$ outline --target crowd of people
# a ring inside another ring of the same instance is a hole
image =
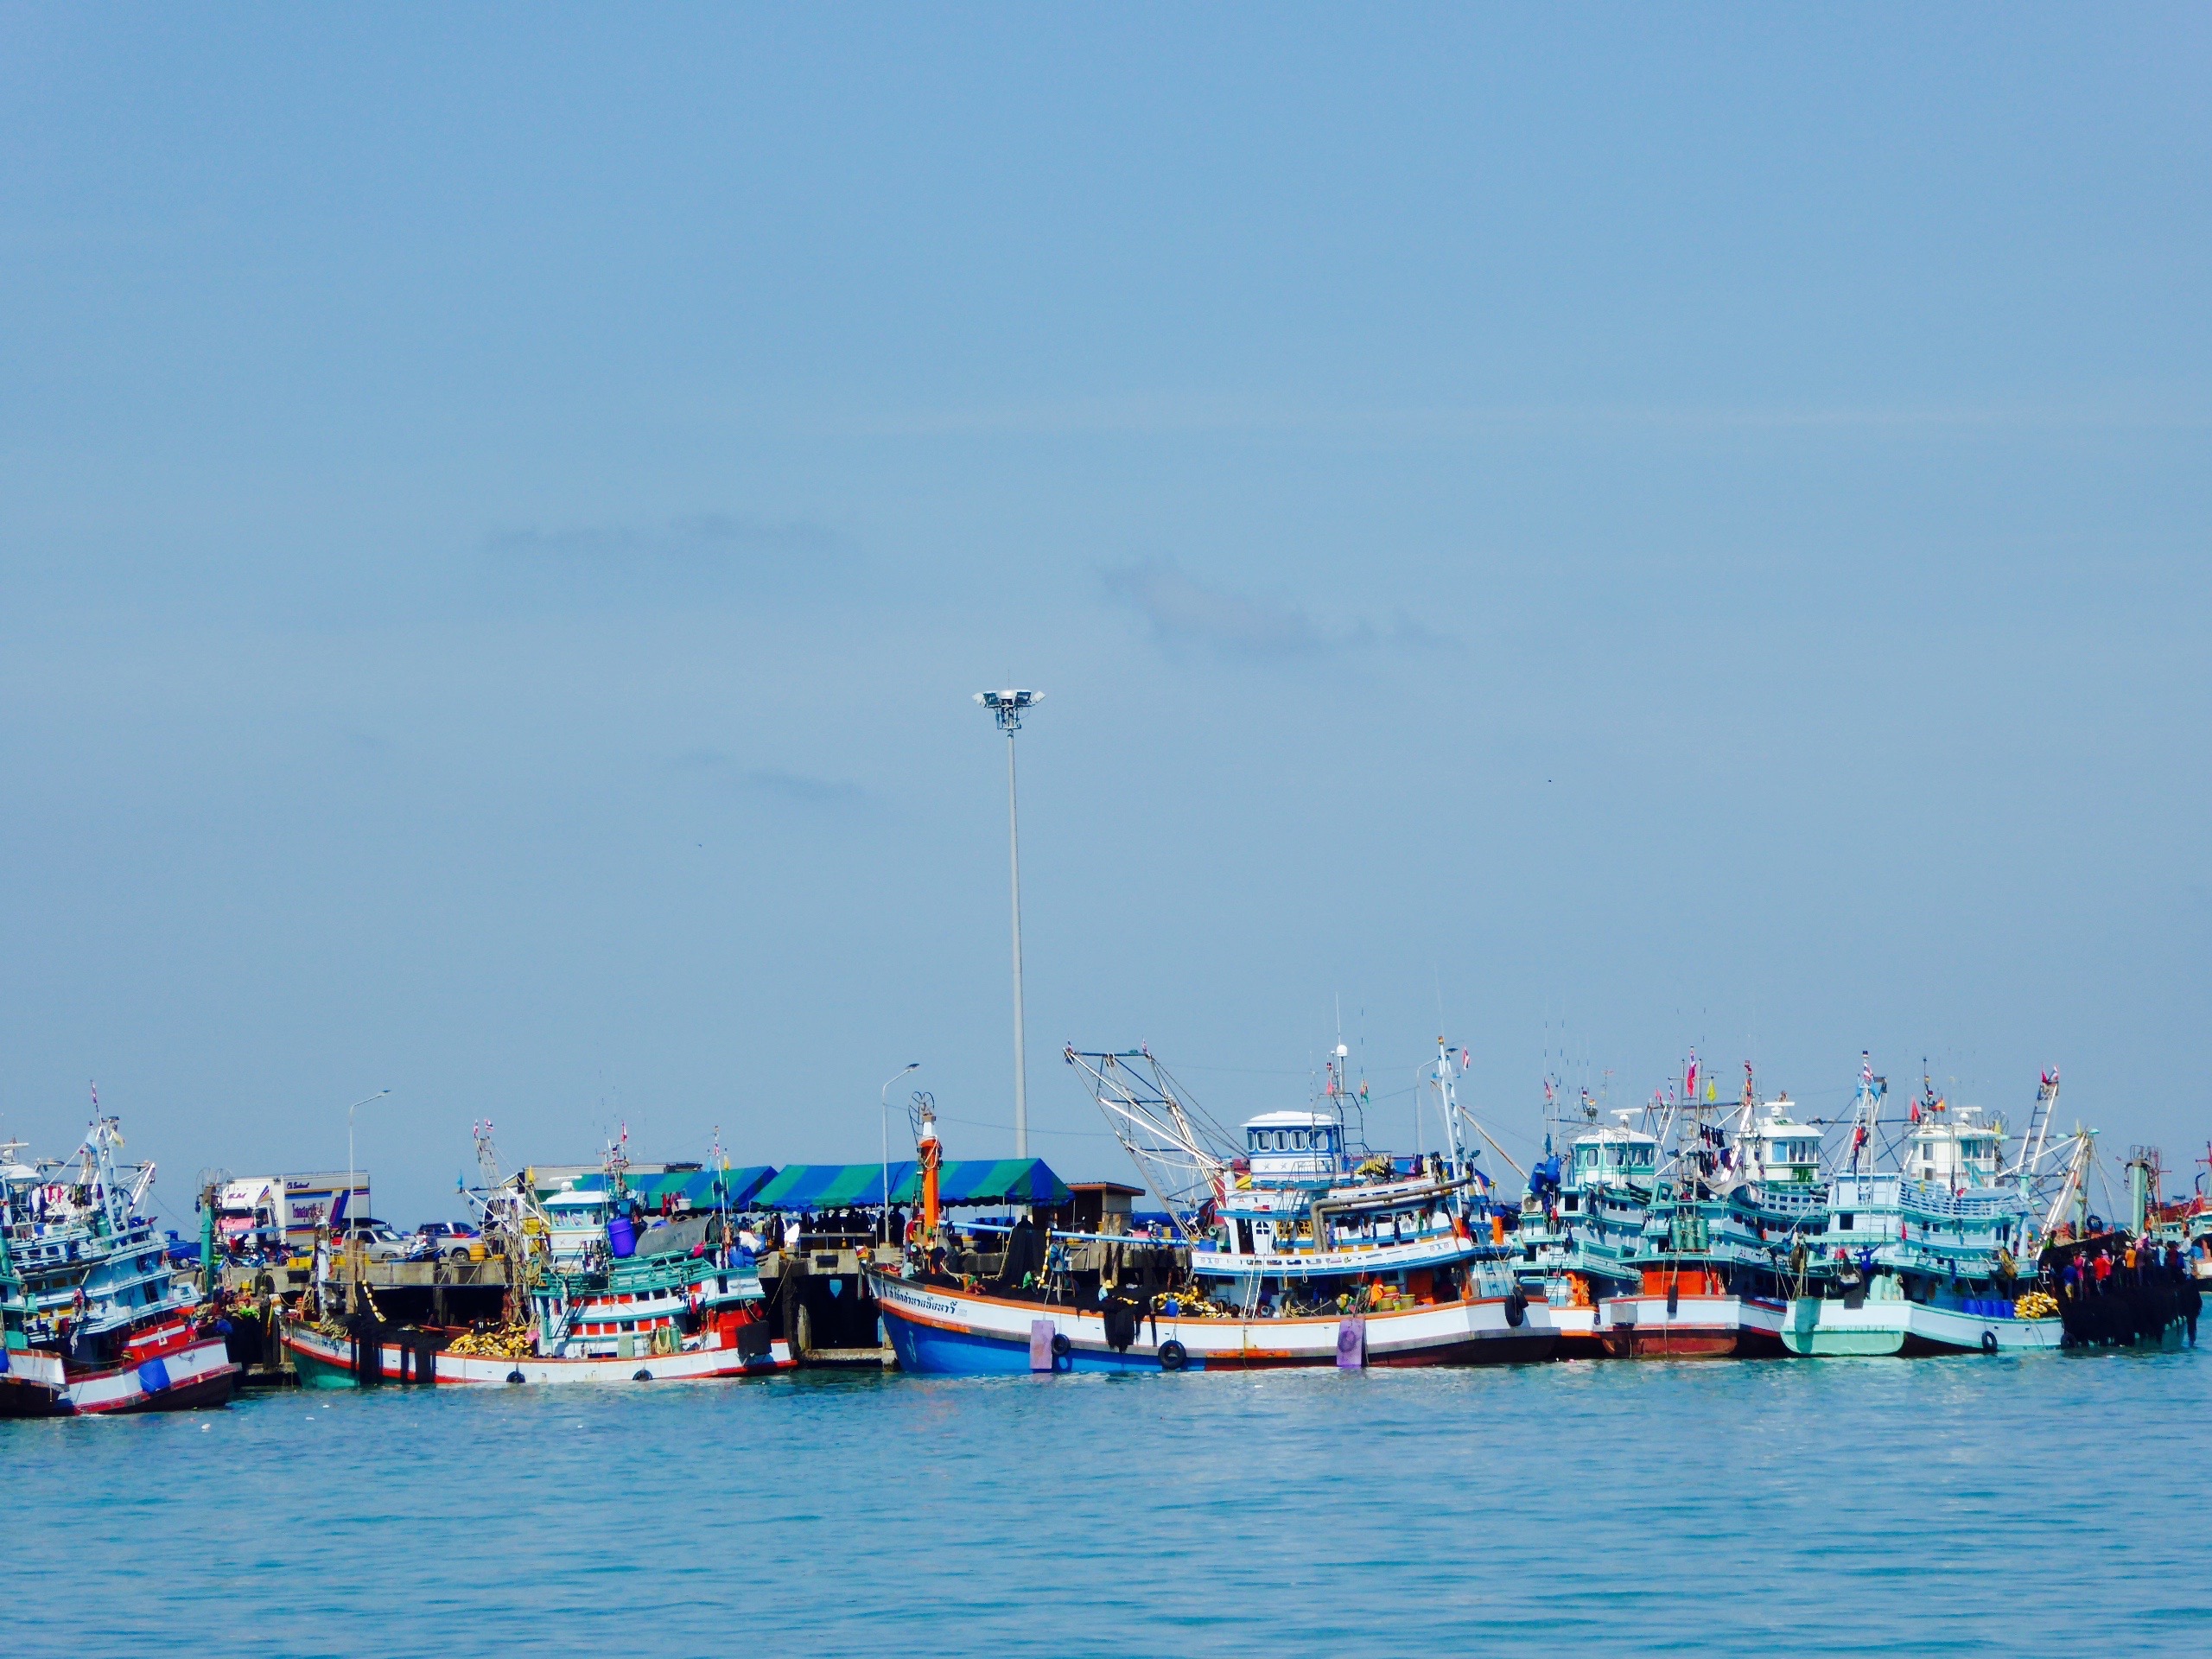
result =
[[[2069,1336],[2100,1344],[2133,1342],[2161,1333],[2177,1319],[2185,1322],[2187,1343],[2195,1345],[2202,1296],[2190,1253],[2177,1244],[2146,1239],[2087,1240],[2066,1251],[2063,1261],[2054,1264],[2057,1293]]]

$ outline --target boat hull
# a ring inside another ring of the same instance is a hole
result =
[[[1608,1350],[1598,1323],[1597,1308],[1590,1306],[1550,1306],[1548,1318],[1560,1332],[1556,1357],[1561,1358],[1589,1358],[1607,1357]]]
[[[1077,1372],[1146,1372],[1274,1368],[1409,1366],[1537,1361],[1553,1357],[1560,1338],[1548,1308],[1540,1301],[1517,1306],[1503,1298],[1437,1304],[1361,1316],[1353,1347],[1345,1348],[1347,1321],[1336,1316],[1250,1319],[1147,1316],[1127,1349],[1117,1351],[1107,1342],[1104,1313],[914,1281],[880,1274],[870,1278],[902,1370],[946,1375],[1023,1375],[1049,1368],[1036,1362],[1039,1335],[1064,1339],[1065,1350],[1052,1355],[1049,1370]]]
[[[702,1349],[628,1357],[553,1358],[476,1357],[437,1351],[427,1379],[416,1371],[416,1351],[404,1343],[380,1344],[379,1379],[392,1386],[417,1382],[451,1386],[490,1386],[722,1380],[791,1370],[795,1363],[788,1342],[772,1339],[765,1355],[749,1358],[736,1349]],[[351,1388],[359,1386],[353,1342],[309,1325],[287,1325],[281,1341],[306,1388]]]
[[[1795,1356],[1821,1357],[2054,1351],[2060,1346],[2063,1332],[2060,1319],[1998,1317],[1899,1300],[1871,1299],[1854,1309],[1840,1300],[1807,1297],[1792,1300],[1781,1333],[1786,1350]]]
[[[226,1342],[219,1336],[184,1343],[134,1363],[82,1371],[65,1364],[57,1356],[17,1351],[8,1354],[9,1370],[0,1375],[0,1416],[20,1417],[118,1414],[155,1411],[219,1408],[229,1403],[241,1369],[229,1360]]]
[[[2032,1319],[1972,1314],[1963,1310],[1906,1302],[1907,1326],[1903,1351],[1908,1354],[2018,1352],[2056,1351],[2061,1345],[2063,1322],[2056,1317]]]
[[[1615,1357],[1688,1359],[1766,1356],[1782,1352],[1783,1311],[1782,1303],[1731,1294],[1680,1294],[1671,1301],[1663,1293],[1606,1298],[1599,1305],[1595,1325],[1608,1354]]]
[[[1790,1301],[1781,1334],[1785,1350],[1793,1356],[1812,1357],[1865,1357],[1896,1355],[1902,1351],[1905,1338],[1904,1302],[1871,1300],[1852,1308],[1840,1300],[1802,1296]]]

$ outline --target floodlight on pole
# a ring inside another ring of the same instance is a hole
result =
[[[990,711],[1008,740],[1007,757],[1014,1063],[1014,1128],[1016,1157],[1027,1158],[1026,1072],[1014,741],[1025,713],[1043,698],[1043,693],[1025,690],[1008,689],[976,693],[973,700]]]

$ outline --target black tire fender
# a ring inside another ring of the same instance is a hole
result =
[[[1982,1351],[1988,1355],[1996,1355],[1999,1350],[1999,1339],[1993,1331],[1986,1329],[1981,1334],[1980,1345]]]
[[[510,1385],[524,1383],[526,1380],[522,1371],[518,1368],[509,1371],[505,1381]]]
[[[1527,1300],[1523,1294],[1517,1290],[1510,1294],[1505,1301],[1505,1316],[1509,1325],[1517,1328],[1523,1324],[1526,1317]]]
[[[1162,1370],[1167,1372],[1179,1372],[1186,1367],[1188,1358],[1186,1348],[1177,1339],[1171,1338],[1160,1345],[1158,1354],[1159,1362]]]

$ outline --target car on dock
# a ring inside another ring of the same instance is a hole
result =
[[[360,1217],[340,1225],[341,1249],[346,1238],[358,1242],[365,1261],[378,1263],[387,1263],[408,1259],[409,1240],[385,1223],[372,1217]]]
[[[419,1262],[442,1260],[455,1262],[469,1260],[482,1247],[478,1230],[466,1223],[432,1222],[423,1223],[407,1242],[409,1248],[406,1260]]]

